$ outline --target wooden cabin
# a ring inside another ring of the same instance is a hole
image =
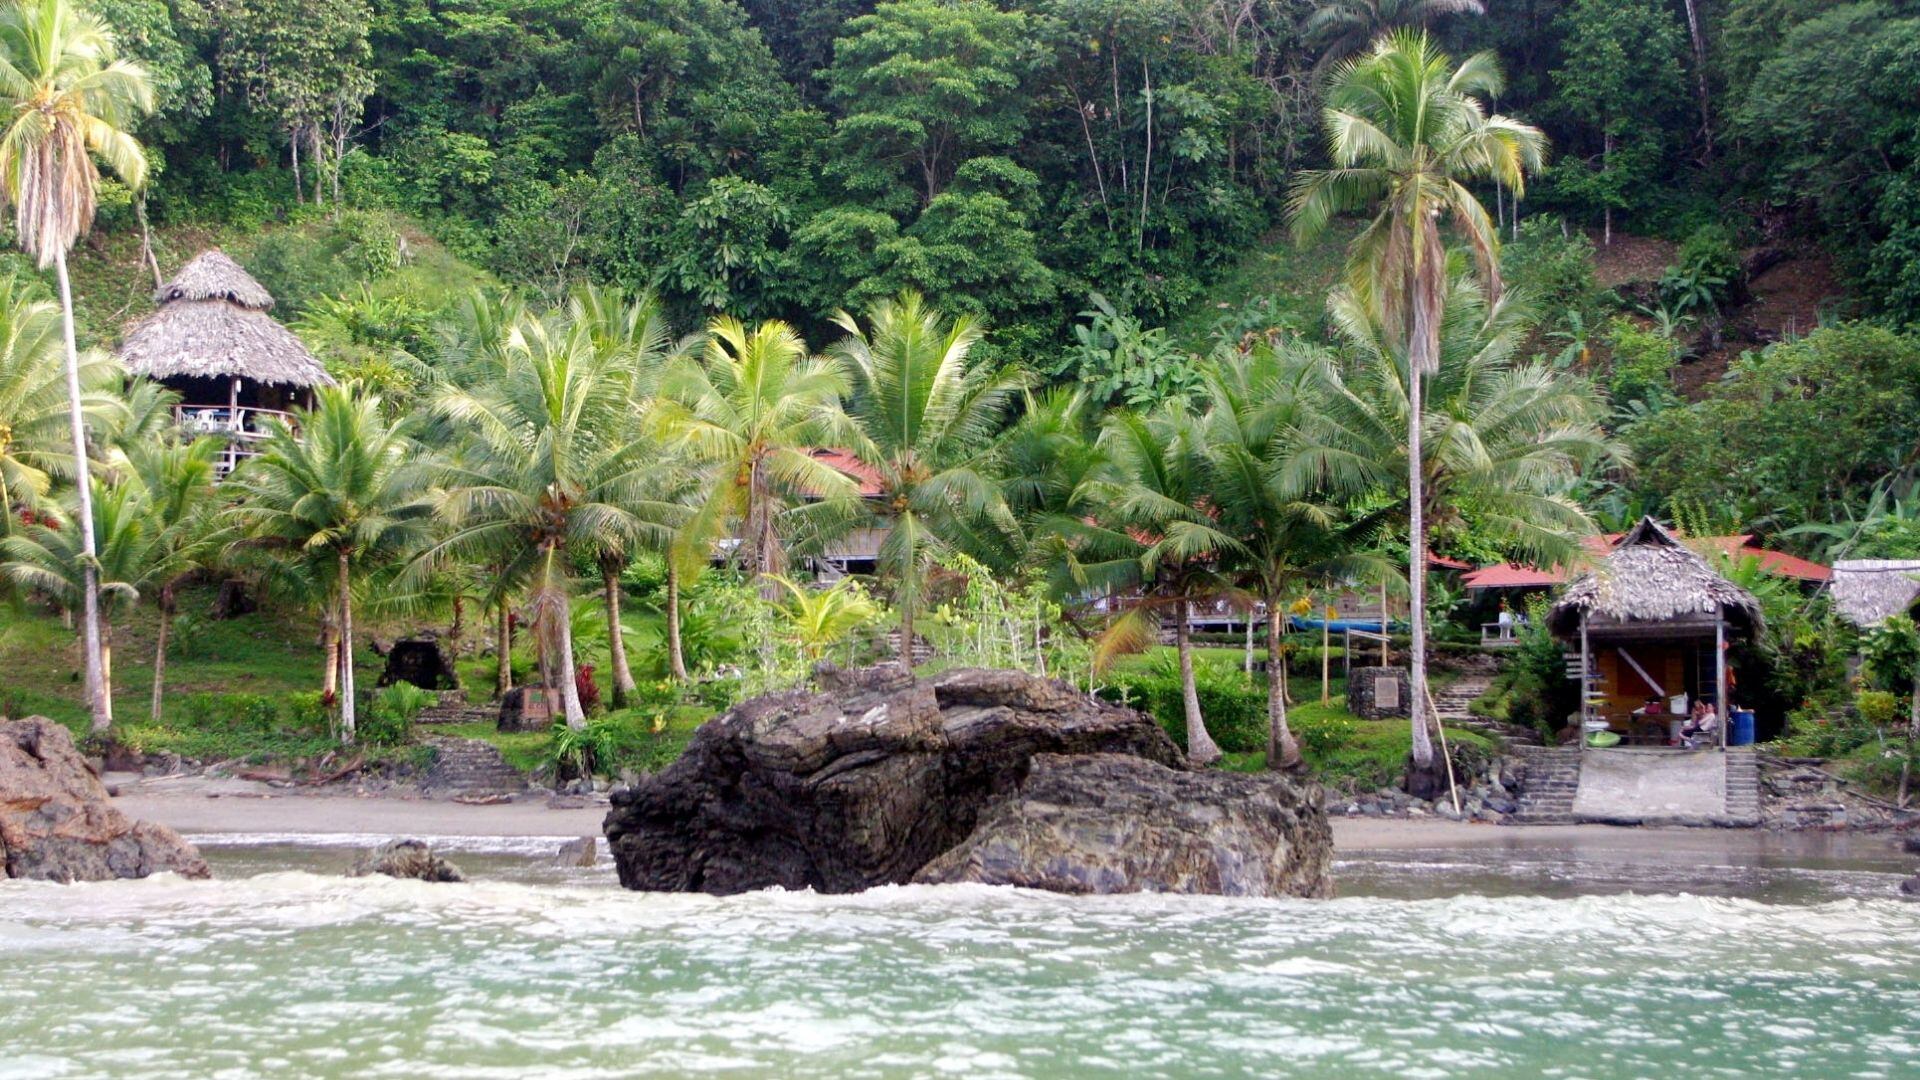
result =
[[[269,315],[275,301],[261,284],[221,250],[211,249],[194,257],[154,293],[157,309],[128,328],[118,355],[132,375],[150,378],[179,394],[175,420],[188,433],[223,438],[227,447],[218,464],[222,476],[253,453],[275,423],[295,424],[293,410],[313,407],[314,389],[334,382],[321,363],[296,336]]]
[[[1690,704],[1704,699],[1719,712],[1718,741],[1724,747],[1732,719],[1725,703],[1735,699],[1727,652],[1732,641],[1751,636],[1764,626],[1759,604],[1752,594],[1733,584],[1651,518],[1644,518],[1589,571],[1571,583],[1548,615],[1548,626],[1569,648],[1569,675],[1582,685],[1582,734],[1609,730],[1628,745],[1670,746]]]

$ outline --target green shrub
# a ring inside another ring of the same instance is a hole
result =
[[[395,746],[409,741],[412,722],[419,712],[438,701],[438,695],[434,692],[401,681],[381,689],[373,698],[367,713],[358,720],[356,734],[358,740],[370,746]]]
[[[1663,301],[1673,312],[1716,311],[1730,297],[1741,272],[1740,260],[1730,231],[1720,224],[1707,224],[1692,232],[1676,252],[1675,260],[1658,283]]]
[[[1330,709],[1301,709],[1289,716],[1289,727],[1306,756],[1325,756],[1351,741],[1357,731],[1355,718],[1343,711],[1337,712]]]
[[[265,695],[246,693],[223,693],[201,692],[187,695],[183,698],[181,710],[189,724],[201,728],[224,731],[269,733],[278,729],[281,716],[278,702]]]
[[[1898,714],[1898,700],[1891,691],[1862,690],[1856,695],[1855,706],[1865,721],[1872,724],[1883,726],[1892,725]]]
[[[1567,228],[1560,216],[1547,214],[1529,217],[1519,225],[1517,237],[1501,247],[1502,274],[1516,287],[1524,289],[1543,316],[1543,329],[1552,332],[1576,323],[1584,324],[1592,320],[1600,294],[1593,273],[1594,246],[1582,231]]]
[[[688,733],[670,730],[663,714],[644,710],[628,710],[590,719],[584,728],[576,730],[560,723],[553,727],[543,760],[569,776],[612,775],[622,770],[654,772],[675,760],[684,748]]]
[[[1629,408],[1637,403],[1651,410],[1658,410],[1676,402],[1677,398],[1672,386],[1671,372],[1679,356],[1677,344],[1671,336],[1656,329],[1643,329],[1629,319],[1622,317],[1613,319],[1608,327],[1608,340],[1613,359],[1608,388],[1613,404],[1617,409]]]
[[[1196,683],[1201,711],[1210,735],[1224,752],[1249,753],[1265,749],[1267,743],[1266,688],[1263,681],[1248,682],[1240,673],[1196,664]],[[1159,660],[1144,670],[1117,672],[1113,684],[1100,690],[1103,697],[1149,712],[1181,747],[1186,746],[1185,712],[1181,681],[1172,660]]]
[[[318,691],[289,693],[285,698],[285,715],[288,726],[295,731],[305,734],[323,734],[329,731],[332,719],[333,709],[324,694]]]
[[[1831,758],[1847,756],[1864,747],[1883,742],[1883,728],[1866,720],[1858,707],[1825,708],[1816,705],[1795,710],[1788,715],[1787,734],[1776,743],[1781,753],[1788,756]]]

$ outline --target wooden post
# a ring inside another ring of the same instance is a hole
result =
[[[1588,718],[1590,683],[1590,654],[1587,618],[1583,613],[1580,625],[1580,665],[1578,675],[1578,688],[1579,698],[1577,744],[1583,754],[1586,748],[1587,736],[1585,725]]]
[[[1728,698],[1727,674],[1725,648],[1725,622],[1723,609],[1716,609],[1715,637],[1716,707],[1719,713],[1720,745],[1724,752],[1727,745],[1728,731],[1732,721],[1731,704]]]
[[[1447,740],[1442,722],[1437,711],[1437,705],[1429,690],[1425,695],[1425,707],[1439,738],[1442,756],[1446,763],[1446,768],[1452,802],[1456,817],[1462,816],[1461,804]],[[1416,702],[1415,707],[1421,707]]]

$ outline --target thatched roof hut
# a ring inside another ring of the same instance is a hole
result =
[[[204,397],[207,384],[191,385],[202,380],[241,380],[259,386],[305,389],[334,383],[322,364],[293,334],[268,314],[274,300],[264,287],[225,253],[213,248],[194,257],[154,293],[158,309],[129,328],[118,354],[131,373],[171,384],[182,381],[178,388],[189,398]]]
[[[1874,627],[1889,617],[1909,610],[1920,597],[1920,560],[1841,560],[1834,564],[1830,590],[1835,609],[1844,618],[1862,628]]]
[[[1641,520],[1594,569],[1571,583],[1548,615],[1549,628],[1565,638],[1578,633],[1584,621],[1590,629],[1628,632],[1643,637],[1667,631],[1685,635],[1703,630],[1709,634],[1721,617],[1730,631],[1751,632],[1763,623],[1760,607],[1755,596],[1724,578],[1709,563],[1649,517]]]

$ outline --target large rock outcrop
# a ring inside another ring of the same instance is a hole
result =
[[[1089,861],[1100,835],[1119,843],[1159,843],[1165,850],[1110,858],[1110,870],[1071,891],[1181,890],[1313,895],[1326,890],[1326,826],[1317,790],[1283,779],[1189,772],[1180,751],[1149,716],[1094,700],[1062,683],[1011,671],[963,669],[922,681],[897,664],[850,672],[822,669],[819,692],[792,690],[748,701],[699,729],[682,758],[661,773],[614,793],[605,831],[623,884],[634,889],[728,894],[775,885],[839,893],[910,880],[941,856],[963,846],[983,819],[1001,822],[1024,797],[1036,757],[1097,789],[1099,769],[1082,774],[1072,762],[1089,754],[1131,793],[1104,810],[1097,795],[1083,799],[1069,831]],[[1071,872],[1054,879],[1031,867],[1018,883],[1067,888]],[[1004,874],[1012,858],[1003,843],[990,861]],[[1223,869],[1197,870],[1207,845]],[[1230,806],[1257,788],[1266,794],[1242,810]],[[1239,869],[1239,865],[1284,868],[1276,873]],[[1285,853],[1270,846],[1283,837]]]
[[[168,871],[191,877],[208,877],[208,866],[195,848],[167,826],[133,820],[111,805],[107,790],[79,752],[68,729],[43,717],[32,717],[0,723],[0,861],[6,877],[68,882],[140,877]]]
[[[1302,798],[1297,784],[1272,776],[1199,771],[1176,772],[1141,758],[1097,753],[1083,756],[1038,755],[1015,795],[992,805],[968,839],[921,868],[914,880],[926,883],[970,882],[1022,886],[1078,895],[1141,891],[1263,897],[1282,896],[1323,897],[1330,894],[1331,831],[1319,800]]]

